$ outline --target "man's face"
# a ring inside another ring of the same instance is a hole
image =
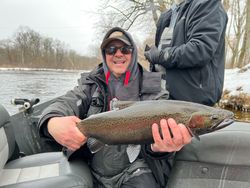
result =
[[[105,50],[106,62],[109,69],[116,77],[119,77],[126,72],[127,69],[131,62],[132,54],[132,49],[129,49],[127,45],[121,41],[119,40],[115,40],[111,42],[105,47]],[[121,50],[122,46],[124,48]],[[114,53],[109,53],[112,52]]]

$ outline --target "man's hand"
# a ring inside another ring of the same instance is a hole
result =
[[[144,53],[145,58],[152,64],[159,64],[159,60],[160,52],[156,46],[154,45],[150,47],[147,45],[146,45]]]
[[[160,133],[158,124],[156,124],[156,123],[152,125],[152,131],[154,142],[151,146],[152,151],[155,152],[171,152],[178,151],[185,145],[191,142],[192,137],[185,126],[186,125],[181,124],[177,124],[174,119],[171,118],[167,120],[163,118],[160,122],[161,131],[162,133],[162,138]]]
[[[81,121],[78,117],[74,116],[69,116],[65,117],[57,117],[51,118],[48,122],[48,130],[51,135],[57,142],[63,146],[64,146],[73,151],[77,150],[78,149],[84,144],[86,143],[87,139],[79,130],[76,126],[76,122],[77,123]]]

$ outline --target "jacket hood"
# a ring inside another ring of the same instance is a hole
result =
[[[127,32],[121,28],[119,27],[115,27],[111,29],[110,29],[105,36],[103,40],[103,41],[109,38],[110,35],[115,32],[119,31],[123,33],[129,40],[130,43],[133,48],[131,62],[127,69],[126,73],[123,74],[125,75],[122,75],[121,79],[125,81],[123,82],[129,82],[134,79],[137,75],[138,71],[137,56],[137,48],[133,40],[131,35]],[[106,82],[108,82],[108,80],[110,77],[114,77],[114,75],[110,72],[106,62],[105,54],[104,49],[101,49],[102,53],[103,62],[103,66],[106,78]]]

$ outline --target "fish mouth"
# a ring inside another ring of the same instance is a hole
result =
[[[224,119],[220,121],[214,125],[210,128],[211,130],[212,131],[219,130],[226,127],[234,122],[234,119],[232,118],[228,118]]]
[[[219,130],[228,126],[234,122],[234,119],[232,118],[226,118],[224,119],[223,119],[215,124],[211,127],[206,129],[202,129],[194,131],[192,131],[189,127],[188,129],[192,136],[193,136],[198,140],[200,140],[200,137],[199,136],[204,134],[213,132]]]

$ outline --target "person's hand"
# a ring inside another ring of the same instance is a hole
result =
[[[79,130],[75,124],[82,120],[75,116],[67,116],[65,117],[55,117],[51,118],[48,122],[48,130],[52,137],[60,144],[73,151],[77,150],[78,149],[84,144],[86,143],[87,139]]]
[[[178,151],[185,145],[191,142],[192,137],[186,127],[182,124],[177,124],[174,119],[170,118],[168,120],[164,119],[161,119],[160,124],[161,131],[162,133],[162,138],[160,133],[158,124],[154,123],[152,126],[152,131],[154,142],[151,146],[152,151],[155,152],[171,152]]]
[[[147,45],[146,45],[144,53],[145,58],[152,64],[154,65],[155,64],[159,64],[159,60],[160,52],[156,46],[154,45],[150,47]]]

